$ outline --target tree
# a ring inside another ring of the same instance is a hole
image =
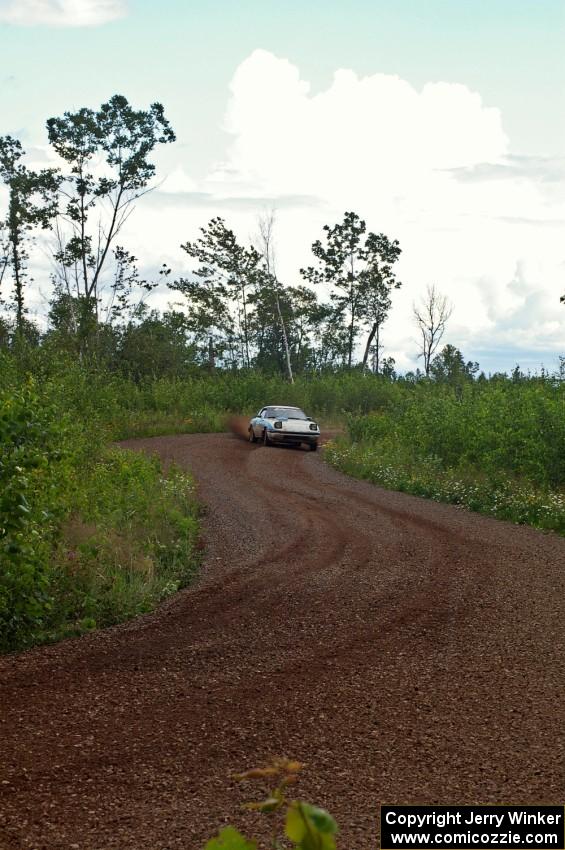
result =
[[[85,343],[90,355],[100,359],[111,360],[114,355],[119,334],[125,325],[136,321],[143,309],[145,297],[159,285],[157,280],[142,279],[137,268],[137,258],[120,245],[113,248],[113,276],[104,316],[99,311],[93,312],[84,296],[73,294],[73,290],[56,281],[48,317],[49,323],[46,340],[80,358],[85,352]],[[159,277],[166,278],[171,271],[164,263],[159,272]]]
[[[97,325],[104,270],[111,256],[119,264],[125,255],[112,251],[115,240],[132,211],[136,200],[148,191],[149,182],[155,173],[155,165],[148,159],[157,145],[173,142],[176,138],[160,103],[154,103],[145,111],[134,110],[123,95],[115,95],[97,111],[86,108],[49,119],[47,123],[48,137],[54,149],[67,165],[62,186],[63,206],[62,220],[57,231],[59,243],[55,255],[58,279],[69,295],[78,298],[82,306],[81,321],[88,323],[89,314],[94,315]],[[109,285],[110,297],[118,305],[116,282],[123,287],[125,280],[118,275]]]
[[[4,303],[2,296],[3,290],[3,282],[8,268],[10,257],[10,245],[6,223],[0,220],[0,308]]]
[[[227,290],[222,282],[213,276],[200,276],[196,273],[194,278],[181,278],[168,284],[169,288],[182,294],[188,303],[187,327],[196,345],[200,361],[207,364],[211,368],[215,367],[217,357],[233,367],[238,363],[237,336],[234,320],[229,309]]]
[[[414,371],[408,371],[403,375],[403,379],[406,383],[413,384],[417,383],[424,378],[425,378],[425,374],[418,368]]]
[[[117,355],[118,364],[123,371],[135,380],[140,380],[146,377],[154,378],[164,376],[181,376],[195,361],[195,348],[188,340],[189,329],[186,316],[179,311],[166,311],[162,315],[143,304],[137,308],[133,317],[121,331]]]
[[[276,255],[274,239],[275,213],[271,212],[258,217],[258,227],[257,248],[263,259],[267,285],[270,285],[273,292],[273,298],[280,327],[285,354],[287,372],[290,383],[294,383],[291,361],[290,350],[286,326],[281,307],[281,286],[276,273]]]
[[[291,308],[287,291],[274,286],[272,278],[265,273],[260,278],[249,297],[249,333],[254,346],[255,354],[252,362],[256,367],[268,372],[276,372],[288,375],[288,362],[286,354],[286,348],[288,341],[286,329],[291,317]],[[282,327],[283,323],[285,327],[284,337]]]
[[[185,295],[192,307],[197,324],[195,330],[199,336],[208,333],[211,346],[216,343],[218,336],[231,350],[234,359],[233,343],[238,342],[241,347],[241,359],[246,368],[251,366],[251,346],[248,307],[249,294],[263,278],[260,253],[253,247],[246,248],[239,244],[233,231],[227,228],[224,220],[218,217],[210,220],[207,226],[200,229],[202,234],[195,242],[187,242],[180,247],[200,264],[192,279],[181,279],[171,284],[171,288]]]
[[[390,379],[388,380],[394,381],[398,378],[395,369],[396,362],[394,358],[389,356],[389,357],[383,359],[381,373],[384,377]]]
[[[324,328],[329,318],[334,316],[334,309],[329,305],[320,305],[315,291],[305,286],[297,287],[288,287],[285,291],[285,295],[288,305],[288,316],[287,325],[292,358],[295,371],[300,371],[316,368],[320,343]]]
[[[81,306],[77,298],[68,293],[59,287],[56,287],[49,305],[48,320],[48,328],[44,338],[44,343],[52,345],[59,350],[63,350],[76,356],[79,354],[78,347],[77,321]]]
[[[66,292],[62,287],[56,285],[49,307],[47,330],[43,337],[43,346],[56,352],[63,351],[79,359],[84,355],[84,343],[87,338],[89,356],[110,364],[114,359],[116,354],[119,331],[110,324],[97,321],[95,314],[85,312],[84,300]]]
[[[401,250],[397,241],[392,242],[382,233],[377,235],[370,233],[367,239],[367,244],[371,252],[372,271],[367,281],[363,309],[365,322],[369,324],[370,329],[365,348],[362,364],[365,371],[369,355],[373,349],[373,372],[380,373],[380,357],[382,349],[381,334],[381,328],[387,317],[392,304],[391,295],[393,289],[401,288],[401,282],[396,280],[392,267],[399,257]]]
[[[317,319],[313,330],[315,362],[315,367],[320,370],[326,370],[347,367],[350,348],[350,332],[341,315],[331,304],[319,303],[316,312]]]
[[[333,285],[336,289],[330,296],[337,313],[347,320],[347,366],[352,367],[354,345],[361,325],[368,321],[367,312],[372,292],[374,308],[371,323],[379,327],[382,322],[383,299],[379,308],[379,293],[383,284],[383,270],[394,263],[400,253],[398,241],[390,242],[384,234],[368,233],[365,239],[366,224],[355,212],[346,212],[342,223],[332,226],[325,225],[326,245],[319,240],[313,243],[312,252],[319,262],[318,266],[300,270],[305,279],[314,284],[325,283]],[[390,270],[385,276],[393,274]]]
[[[444,347],[440,353],[435,356],[431,364],[430,371],[432,377],[439,382],[448,383],[453,385],[460,384],[473,379],[479,369],[479,363],[470,361],[465,362],[461,351],[453,345],[449,344]]]
[[[427,293],[420,305],[413,305],[413,315],[420,334],[420,351],[418,357],[422,357],[424,362],[424,371],[427,378],[430,374],[431,362],[445,332],[446,325],[451,315],[453,309],[447,298],[436,290],[435,285],[427,286]]]
[[[110,287],[110,295],[106,310],[106,321],[110,322],[122,319],[138,310],[143,303],[144,298],[159,285],[159,280],[149,280],[140,278],[137,263],[137,258],[121,246],[116,246],[113,250],[113,277]],[[158,276],[165,280],[171,271],[166,264],[162,264]],[[136,294],[135,304],[132,300],[132,293]]]
[[[11,329],[9,324],[7,320],[0,316],[0,350],[8,348],[10,343]]]
[[[57,210],[57,200],[56,195],[60,182],[60,178],[54,169],[45,169],[38,172],[28,169],[22,161],[24,153],[21,143],[10,136],[0,137],[0,175],[8,189],[9,196],[7,217],[3,223],[3,235],[0,262],[0,285],[8,268],[11,270],[14,289],[14,299],[16,318],[16,335],[22,332],[26,313],[24,291],[27,277],[28,245],[30,234],[36,228],[49,229]]]

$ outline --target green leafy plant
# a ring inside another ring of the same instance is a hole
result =
[[[291,846],[297,850],[336,850],[335,837],[338,831],[336,822],[327,811],[304,801],[289,799],[288,788],[296,783],[300,772],[304,765],[298,761],[280,757],[265,767],[254,768],[240,774],[236,774],[235,778],[242,781],[252,780],[264,782],[276,782],[275,788],[271,787],[262,800],[244,804],[245,809],[261,813],[270,818],[272,831],[270,846],[275,850]],[[205,850],[256,850],[257,842],[246,838],[239,831],[232,827],[227,827],[220,831],[219,835],[206,843]]]
[[[248,841],[239,831],[232,827],[226,827],[220,831],[219,835],[207,842],[205,850],[256,850],[257,845],[255,841]]]
[[[53,409],[43,405],[34,382],[29,380],[9,393],[0,393],[0,648],[9,648],[19,642],[33,642],[52,606],[47,565],[48,555],[56,533],[57,524],[65,512],[64,500],[65,494],[60,482],[69,468],[65,422],[53,419]]]
[[[36,377],[22,377],[14,363],[0,354],[0,651],[8,651],[110,625],[149,610],[190,581],[199,561],[199,508],[191,476],[172,465],[165,476],[157,459],[136,452],[104,447],[109,429],[103,419],[113,409],[115,388],[73,366],[60,370],[55,363]]]

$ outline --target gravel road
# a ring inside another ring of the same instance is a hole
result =
[[[206,838],[227,822],[252,830],[262,821],[239,809],[257,790],[236,784],[229,776],[275,755],[290,755],[309,764],[298,789],[301,795],[331,810],[341,826],[340,850],[375,850],[379,803],[564,803],[565,655],[565,539],[347,479],[306,451],[251,446],[229,434],[158,438],[127,443],[194,470],[207,511],[204,521],[205,563],[198,583],[139,620],[54,646],[0,659],[0,849],[70,850],[200,850]]]

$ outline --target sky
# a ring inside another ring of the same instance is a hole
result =
[[[45,119],[84,106],[96,107],[118,91],[139,108],[161,101],[178,140],[157,153],[158,186],[141,200],[121,239],[138,257],[147,274],[167,261],[175,274],[186,274],[191,267],[180,246],[213,216],[222,215],[244,241],[253,238],[258,213],[275,208],[278,273],[284,284],[300,284],[299,268],[312,262],[310,244],[350,209],[362,215],[369,229],[399,240],[402,250],[397,274],[402,283],[384,331],[385,354],[394,357],[401,372],[417,366],[417,341],[411,311],[432,283],[451,300],[454,309],[445,338],[488,372],[512,369],[517,362],[525,369],[554,368],[565,349],[565,308],[558,299],[565,291],[565,63],[562,57],[565,32],[565,0],[238,0],[160,0],[0,0],[1,133],[16,135],[28,151],[30,163],[48,162]],[[45,246],[34,252],[32,313],[44,312],[49,293]],[[155,304],[163,307],[171,295],[156,293]]]

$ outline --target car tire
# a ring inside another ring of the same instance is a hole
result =
[[[253,428],[250,427],[248,432],[249,434],[249,442],[251,443],[255,443],[257,442],[257,438],[255,435]]]
[[[317,451],[318,447],[318,443],[310,443],[309,445],[309,449],[312,453],[313,452]]]
[[[262,441],[264,446],[271,446],[271,442],[268,436],[268,433],[266,427],[263,432],[263,439]]]

